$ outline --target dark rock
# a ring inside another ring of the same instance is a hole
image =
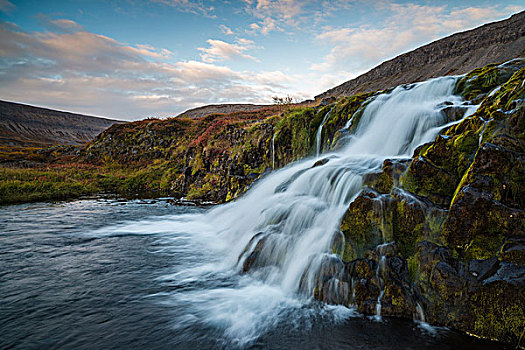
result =
[[[329,162],[329,158],[325,158],[321,159],[315,162],[312,167],[313,168],[324,165]]]
[[[525,237],[510,237],[504,242],[498,255],[500,260],[506,262],[510,262],[518,265],[525,266]]]
[[[456,121],[462,119],[469,107],[465,106],[447,106],[441,110],[444,115],[445,115],[447,122],[451,122]]]
[[[269,236],[260,237],[264,234],[260,233],[252,238],[248,244],[245,250],[248,254],[248,255],[244,261],[242,271],[247,272],[251,270],[254,267],[258,266],[256,262],[260,255]],[[259,239],[254,248],[250,252],[246,251],[253,243],[256,239]]]

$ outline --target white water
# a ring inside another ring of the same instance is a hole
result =
[[[276,135],[275,133],[272,137],[271,143],[272,151],[272,169],[275,169],[275,139]]]
[[[331,243],[349,203],[361,191],[363,174],[379,170],[385,158],[410,157],[417,146],[434,139],[447,121],[437,106],[447,101],[459,104],[462,100],[452,95],[456,77],[443,77],[420,83],[398,87],[390,93],[377,96],[365,109],[353,136],[345,146],[336,152],[296,162],[271,174],[260,181],[239,200],[216,208],[205,214],[170,217],[163,222],[134,224],[131,230],[139,232],[143,229],[158,232],[185,232],[192,248],[204,257],[192,262],[191,266],[165,278],[173,280],[197,281],[219,276],[237,276],[235,286],[218,286],[213,289],[183,291],[173,294],[173,304],[185,303],[192,312],[177,316],[176,324],[181,327],[192,322],[201,322],[223,331],[226,336],[241,344],[246,344],[274,325],[283,313],[303,314],[309,312],[300,307],[311,298],[320,264],[325,256],[338,257],[330,253]],[[259,255],[255,258],[249,274],[239,274],[248,256],[262,240]],[[327,307],[326,312],[336,319],[352,315],[351,310],[341,307]],[[324,157],[330,160],[324,165],[312,168],[313,163]],[[378,317],[380,317],[380,300],[378,300]]]
[[[319,124],[318,130],[316,136],[316,156],[318,157],[320,154],[321,150],[322,130],[324,125],[330,116],[331,113],[333,109],[333,106],[325,115],[320,125]]]
[[[488,123],[490,123],[493,119],[494,118],[487,119],[489,120],[484,120],[483,118],[479,117],[480,120],[483,121],[484,124],[482,130],[479,135],[478,144],[478,146],[481,146],[484,133],[487,127]]]

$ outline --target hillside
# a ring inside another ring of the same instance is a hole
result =
[[[112,125],[118,123],[122,123],[122,121],[108,119],[65,112],[58,111],[16,103],[4,101],[0,101],[0,146],[45,147],[55,145],[81,145],[91,140],[98,134]]]
[[[495,62],[504,62],[517,57],[523,56],[525,52],[525,10],[505,20],[487,24],[474,29],[452,35],[436,41],[394,58],[353,79],[331,89],[315,97],[318,100],[328,97],[348,96],[356,93],[381,90],[407,83],[422,81],[439,76],[464,74],[474,69]]]
[[[250,112],[265,108],[271,107],[271,105],[240,104],[214,104],[210,105],[207,105],[190,109],[176,116],[179,117],[196,118],[205,116],[210,114],[217,113],[222,113],[245,112]]]

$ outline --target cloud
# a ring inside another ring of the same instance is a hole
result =
[[[205,5],[204,1],[196,0],[151,0],[152,2],[159,3],[172,7],[181,12],[185,12],[200,15],[211,18],[216,18],[216,15],[214,13],[215,8],[210,5]]]
[[[51,24],[58,28],[66,30],[81,30],[84,28],[74,21],[66,19],[56,19],[58,20],[54,20],[50,21]]]
[[[7,13],[9,13],[13,11],[16,7],[14,4],[7,0],[0,0],[0,11]]]
[[[285,19],[291,19],[298,16],[302,11],[305,1],[293,0],[257,0],[255,1],[246,1],[249,7],[249,9],[256,17],[261,18],[273,17]]]
[[[222,33],[228,35],[232,35],[234,34],[232,30],[228,27],[227,26],[222,24],[222,25],[219,26],[220,29]]]
[[[284,25],[293,26],[298,26],[299,16],[303,11],[303,6],[310,1],[288,0],[254,0],[244,0],[246,5],[245,11],[252,16],[258,19],[258,21],[251,24],[250,27],[251,31],[247,32],[255,33],[259,32],[266,35],[273,31],[284,31],[283,27]]]
[[[385,2],[376,3],[377,9],[390,14],[383,22],[376,26],[364,25],[357,27],[343,27],[337,28],[325,27],[324,31],[315,36],[317,41],[332,46],[332,48],[322,61],[310,65],[312,70],[327,72],[342,69],[349,71],[362,73],[384,60],[388,59],[426,43],[462,30],[470,29],[489,21],[494,21],[512,13],[511,8],[502,8],[498,6],[455,8],[449,11],[446,6],[429,6],[413,4],[383,3]]]
[[[163,117],[175,115],[188,108],[211,103],[236,102],[254,103],[271,102],[271,96],[286,94],[297,80],[279,71],[263,72],[239,71],[210,62],[187,60],[172,62],[166,58],[170,51],[146,45],[130,45],[111,38],[82,30],[62,33],[46,31],[38,32],[25,32],[14,24],[0,23],[0,93],[2,99],[88,114],[92,114],[129,120],[155,115]],[[252,40],[241,38],[233,44],[209,40],[210,48],[202,52],[216,59],[245,58],[247,50],[257,48]]]
[[[205,62],[212,63],[212,62],[229,60],[242,59],[248,59],[258,61],[255,57],[244,53],[246,51],[254,48],[253,41],[241,38],[237,40],[237,44],[228,43],[220,40],[208,39],[207,43],[211,46],[207,48],[198,48],[198,50],[202,52],[201,55],[201,59]]]

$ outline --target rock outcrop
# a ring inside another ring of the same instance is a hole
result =
[[[525,196],[523,192],[525,177],[525,60],[516,60],[504,65],[490,65],[467,74],[456,85],[457,93],[481,104],[477,112],[445,130],[432,142],[418,148],[412,159],[385,161],[382,172],[365,180],[366,187],[351,204],[341,224],[341,231],[344,236],[344,249],[340,256],[345,266],[343,275],[325,275],[317,287],[315,296],[323,301],[357,306],[359,312],[375,315],[379,304],[382,315],[409,317],[462,330],[476,335],[523,346],[525,327]],[[333,286],[335,280],[349,289],[346,295]]]

